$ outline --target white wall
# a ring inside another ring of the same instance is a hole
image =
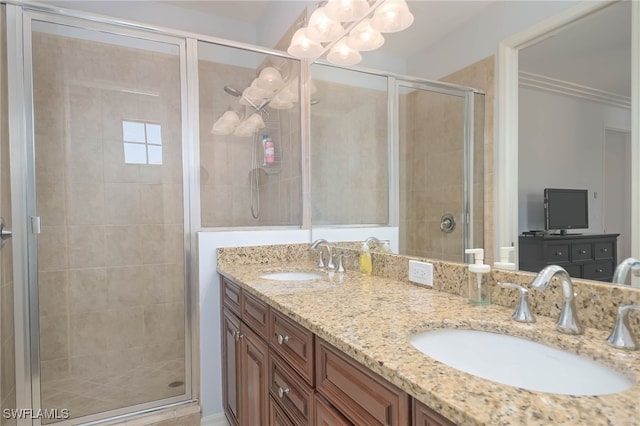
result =
[[[475,18],[428,48],[417,53],[407,61],[407,72],[411,75],[432,79],[439,79],[445,76],[491,55],[497,54],[498,46],[502,40],[577,4],[581,0],[543,1],[509,1],[501,0],[496,2]]]
[[[219,276],[216,271],[217,259],[216,251],[218,247],[252,246],[268,244],[303,243],[310,243],[310,230],[284,229],[280,230],[229,231],[211,232],[198,232],[199,293],[200,327],[200,359],[201,399],[202,414],[204,418],[214,416],[223,411],[222,400],[222,372],[221,349],[221,336]]]
[[[583,232],[598,233],[603,232],[602,214],[603,210],[603,180],[605,128],[613,128],[623,130],[630,130],[631,115],[629,110],[610,106],[587,100],[521,87],[519,93],[519,198],[518,202],[519,222],[519,231],[544,229],[543,198],[543,189],[547,187],[585,189],[589,189],[589,229]]]

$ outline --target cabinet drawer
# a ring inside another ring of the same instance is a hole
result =
[[[295,426],[295,424],[291,421],[280,407],[273,398],[270,398],[270,410],[269,419],[270,417],[269,425],[274,426]]]
[[[270,358],[269,378],[270,384],[270,395],[296,425],[311,425],[313,420],[313,404],[314,390],[285,362],[276,354],[272,354]]]
[[[581,278],[582,276],[582,270],[580,265],[578,264],[567,264],[562,266],[567,272],[572,277],[577,278]]]
[[[355,424],[372,425],[406,425],[409,421],[409,398],[407,394],[338,351],[325,342],[318,339],[316,347],[316,372],[317,390],[348,419]]]
[[[315,396],[315,426],[351,426],[354,425],[350,422],[329,404],[317,393]]]
[[[419,401],[413,400],[413,426],[455,426],[455,424]]]
[[[242,312],[241,317],[245,323],[251,327],[260,337],[266,340],[268,335],[268,308],[267,304],[261,301],[252,295],[249,294],[244,290],[241,295],[241,302],[240,306]]]
[[[240,303],[241,305],[241,290],[239,286],[227,279],[223,277],[221,280],[221,294],[223,305],[227,307],[239,316],[241,316]]]
[[[552,264],[559,262],[565,262],[569,261],[569,244],[549,244],[544,247],[544,258],[547,263]]]
[[[270,326],[270,345],[276,353],[277,353],[290,364],[292,368],[312,386],[314,383],[314,344],[313,333],[312,333],[278,312],[271,310],[269,328]]]
[[[598,262],[590,264],[583,266],[583,278],[588,279],[596,280],[600,280],[612,277],[614,268],[613,263],[609,262]]]
[[[572,256],[571,257],[572,261],[576,261],[591,260],[592,258],[592,249],[591,244],[587,243],[580,244],[572,244],[571,249]]]
[[[600,243],[594,243],[594,258],[597,260],[609,259],[613,259],[615,251],[614,248],[614,242],[604,242]]]

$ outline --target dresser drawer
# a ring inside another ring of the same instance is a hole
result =
[[[582,243],[578,244],[574,243],[571,247],[571,257],[572,261],[583,261],[592,259],[592,247],[590,243]]]
[[[594,259],[599,260],[609,259],[613,259],[615,253],[614,244],[617,242],[613,241],[609,242],[595,243],[594,246]]]
[[[549,244],[544,247],[544,258],[547,264],[554,264],[560,262],[569,262],[569,244]]]
[[[261,301],[252,295],[247,293],[246,290],[241,293],[241,318],[263,339],[267,340],[268,330],[269,310],[267,304]]]
[[[270,310],[270,345],[276,353],[277,353],[290,364],[292,368],[312,386],[314,385],[314,343],[313,333],[307,330],[275,310]]]
[[[270,386],[270,395],[296,425],[313,425],[313,418],[314,390],[285,362],[277,355],[272,353],[270,360],[269,376]]]
[[[351,426],[354,425],[350,422],[328,403],[319,394],[315,394],[315,426]]]
[[[613,276],[614,265],[610,262],[597,262],[590,264],[583,266],[583,278],[588,279],[596,280],[609,279]]]
[[[317,338],[316,351],[316,374],[317,390],[349,420],[355,424],[362,425],[407,425],[409,421],[409,398],[407,394],[393,385],[367,369],[321,340]]]
[[[221,280],[222,292],[221,290],[222,304],[228,308],[239,316],[241,316],[241,311],[240,307],[241,303],[241,290],[239,286],[227,279],[223,277]]]

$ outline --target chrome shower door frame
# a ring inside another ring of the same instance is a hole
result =
[[[21,5],[7,4],[8,48],[9,110],[11,125],[10,129],[12,208],[14,235],[15,310],[16,314],[16,391],[18,408],[31,408],[35,412],[42,407],[40,399],[40,358],[38,292],[37,239],[39,224],[36,207],[34,108],[31,34],[33,20],[172,45],[178,48],[180,65],[182,162],[184,267],[185,383],[185,393],[177,396],[89,415],[77,419],[61,421],[53,424],[63,426],[77,424],[79,420],[84,424],[98,423],[106,419],[113,420],[195,401],[199,398],[199,376],[197,328],[197,267],[196,216],[190,211],[194,196],[193,171],[195,167],[194,146],[197,142],[196,136],[190,131],[189,96],[193,91],[188,88],[189,73],[194,69],[187,62],[187,38],[110,19],[79,13],[68,13],[58,9],[33,5]],[[18,426],[40,426],[41,418],[18,420]]]

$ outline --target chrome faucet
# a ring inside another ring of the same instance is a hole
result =
[[[636,350],[640,347],[629,327],[628,318],[628,314],[630,310],[640,310],[640,305],[627,305],[619,307],[615,325],[610,335],[607,339],[607,343],[612,346],[621,349],[632,350]]]
[[[625,283],[629,270],[636,272],[640,272],[640,261],[634,258],[630,257],[621,262],[616,268],[613,277],[612,283],[615,284],[625,284]]]
[[[559,265],[549,265],[540,271],[531,284],[531,287],[537,290],[545,290],[549,285],[554,276],[558,276],[561,282],[563,295],[563,303],[560,316],[556,322],[556,329],[562,333],[576,335],[584,333],[584,328],[581,324],[577,316],[577,312],[575,304],[575,296],[572,283],[571,278],[567,271]]]
[[[374,249],[378,247],[380,244],[380,240],[377,238],[373,236],[369,237],[363,242],[371,249]],[[371,244],[372,242],[373,244],[373,245]]]
[[[323,239],[318,239],[311,244],[310,249],[319,251],[319,258],[317,266],[321,268],[326,268],[330,270],[334,270],[335,268],[333,257],[333,252],[331,247],[327,240]],[[322,246],[326,247],[328,256],[328,260],[326,265],[323,260],[321,248]]]

